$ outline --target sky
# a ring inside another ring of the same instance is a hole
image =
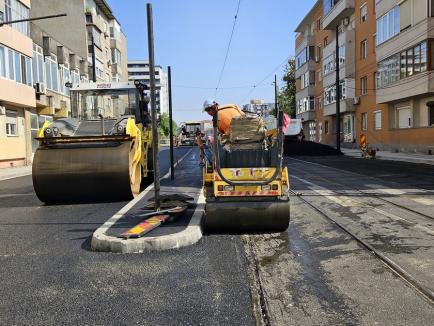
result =
[[[153,8],[155,51],[155,62],[165,68],[170,65],[172,70],[173,115],[175,121],[202,120],[210,118],[202,110],[202,104],[207,99],[214,99],[219,103],[234,103],[240,105],[248,103],[250,99],[262,99],[268,102],[274,102],[274,72],[278,77],[278,84],[282,85],[282,79],[285,62],[290,56],[294,56],[295,28],[316,2],[315,0],[241,0],[238,16],[229,54],[219,89],[214,97],[224,61],[239,0],[150,0]],[[146,0],[107,0],[127,37],[129,60],[148,59],[146,16]]]

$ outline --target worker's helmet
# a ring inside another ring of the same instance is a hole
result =
[[[213,100],[208,99],[204,102],[203,107],[203,112],[204,112],[209,108],[215,105],[217,103]]]

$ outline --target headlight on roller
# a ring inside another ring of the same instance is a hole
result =
[[[118,125],[116,128],[116,132],[119,134],[123,134],[125,131],[125,129],[123,125]]]
[[[52,133],[53,131],[53,136],[58,136],[59,134],[59,128],[55,127],[53,127]]]
[[[53,137],[53,132],[52,128],[46,128],[44,131],[44,135],[47,137]]]
[[[227,191],[234,191],[234,187],[233,186],[227,185],[228,186],[224,186],[224,190]]]

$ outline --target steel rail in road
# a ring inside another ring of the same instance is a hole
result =
[[[323,180],[330,184],[334,185],[347,187],[351,190],[358,192],[371,198],[374,198],[381,201],[399,208],[406,211],[422,217],[428,219],[434,220],[434,217],[407,207],[396,203],[371,193],[358,189],[353,186],[349,186],[345,184],[330,180],[316,174],[315,177]],[[290,159],[313,165],[319,165],[325,168],[332,169],[344,172],[348,172],[349,171],[342,170],[312,162],[296,159],[290,158]],[[342,193],[341,191],[333,190],[333,192],[339,195],[346,196],[351,196],[347,193]],[[351,171],[350,173],[357,175],[360,175]],[[429,191],[425,189],[421,189],[419,190]],[[363,177],[362,175],[359,176]]]
[[[330,222],[338,228],[342,230],[349,235],[354,239],[363,247],[368,250],[372,253],[388,267],[391,271],[402,279],[424,297],[428,302],[434,306],[434,293],[428,288],[422,285],[419,281],[403,268],[391,259],[358,236],[343,225],[337,221],[310,202],[291,189],[289,192],[313,209]]]

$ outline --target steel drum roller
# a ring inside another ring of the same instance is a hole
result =
[[[203,221],[203,226],[207,232],[230,232],[239,233],[241,229],[242,233],[254,232],[284,232],[288,227],[290,219],[290,209],[289,200],[265,200],[261,201],[258,197],[253,200],[227,201],[220,200],[216,201],[208,201],[206,205]]]
[[[130,181],[130,162],[131,158],[130,151],[132,141],[100,143],[61,144],[45,146],[41,145],[37,150],[34,157],[32,174],[34,189],[39,199],[45,203],[78,201],[101,200],[106,201],[131,199],[134,195]]]

